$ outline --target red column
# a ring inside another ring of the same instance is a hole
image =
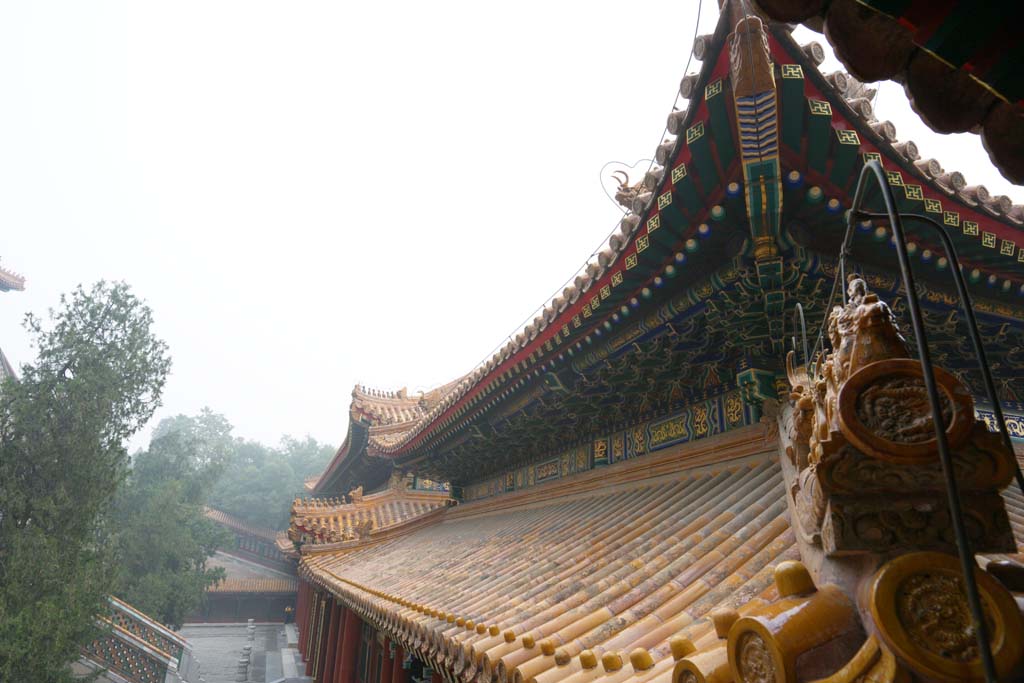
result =
[[[302,618],[302,614],[304,602],[304,589],[305,583],[300,580],[297,594],[295,614],[295,623],[298,634],[298,639],[299,649],[301,652],[301,646],[303,631]]]
[[[332,605],[330,616],[330,626],[327,635],[327,645],[321,670],[321,674],[316,683],[333,683],[333,677],[335,668],[336,652],[341,615],[341,608],[339,603],[335,600]]]
[[[317,646],[322,636],[322,621],[324,605],[324,600],[318,592],[313,592],[313,608],[311,613],[310,636],[307,646],[305,676],[313,676],[317,657]]]
[[[303,648],[306,625],[305,613],[307,600],[307,585],[305,581],[301,581],[299,586],[295,617],[296,626],[298,631],[298,648],[301,653]]]
[[[400,646],[396,648],[396,653],[392,665],[391,683],[409,683],[409,671],[401,667],[404,659],[405,654],[403,648]]]
[[[334,683],[339,680],[341,667],[342,654],[344,645],[345,633],[345,625],[347,624],[349,608],[343,604],[339,604],[340,611],[339,614],[339,622],[336,637],[335,655],[333,669],[333,677],[325,683]]]
[[[356,679],[356,670],[361,639],[362,621],[351,609],[345,609],[346,614],[340,652],[337,663],[334,683],[353,683]]]
[[[321,616],[319,621],[320,625],[320,631],[317,638],[317,642],[314,651],[314,659],[313,676],[316,683],[322,683],[323,679],[323,674],[326,652],[330,643],[328,636],[330,625],[330,620],[333,613],[333,598],[325,594],[323,598]]]
[[[393,662],[390,655],[392,641],[388,640],[382,648],[382,661],[379,679],[379,683],[391,683]]]

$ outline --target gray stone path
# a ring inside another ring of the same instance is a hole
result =
[[[186,624],[180,631],[181,635],[191,642],[194,655],[199,662],[200,674],[207,683],[235,683],[238,661],[243,647],[248,643],[246,624]],[[297,660],[297,652],[288,646],[288,636],[284,625],[278,624],[256,625],[250,679],[251,683],[308,683],[312,679],[295,675],[304,669]]]

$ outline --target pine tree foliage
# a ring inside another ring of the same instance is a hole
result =
[[[34,340],[38,360],[21,368],[21,381],[8,380],[0,389],[0,680],[60,683],[70,680],[69,664],[79,657],[79,647],[95,634],[95,617],[104,611],[104,603],[113,575],[105,513],[127,469],[124,441],[142,427],[156,409],[170,366],[166,345],[152,334],[152,311],[123,283],[99,283],[88,290],[81,287],[61,299],[61,306],[44,320],[29,315],[24,323]]]

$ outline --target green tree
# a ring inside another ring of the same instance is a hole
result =
[[[126,470],[125,440],[141,428],[156,409],[170,365],[166,345],[152,334],[152,311],[124,283],[98,283],[88,291],[81,287],[61,298],[60,308],[49,312],[47,321],[29,315],[24,322],[37,350],[36,363],[23,366],[20,382],[9,380],[0,388],[0,680],[57,683],[71,680],[70,663],[79,657],[79,647],[95,635],[94,617],[102,611],[112,576],[104,514]]]
[[[271,448],[255,442],[238,440],[224,472],[211,493],[210,505],[245,520],[254,525],[275,529],[286,529],[291,504],[295,496],[302,494],[305,478],[322,471],[334,454],[334,448],[309,437],[300,440],[285,435],[278,448]]]
[[[187,616],[201,605],[207,588],[224,577],[224,569],[207,567],[207,561],[219,547],[230,544],[232,538],[228,532],[206,518],[203,509],[210,489],[223,467],[218,457],[211,457],[218,440],[216,435],[224,433],[214,421],[212,430],[174,429],[177,418],[172,418],[170,426],[161,422],[148,449],[134,456],[130,474],[117,498],[113,513],[117,562],[116,595],[172,628],[179,628]]]

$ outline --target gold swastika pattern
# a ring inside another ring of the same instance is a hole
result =
[[[703,121],[700,121],[686,130],[686,140],[687,144],[690,144],[704,136],[704,125]]]
[[[855,130],[841,129],[837,129],[836,132],[837,138],[840,144],[849,145],[854,145],[859,146],[860,142],[859,137]]]
[[[812,99],[808,98],[809,107],[812,115],[832,116],[832,110],[829,102]]]
[[[781,76],[785,79],[802,79],[804,76],[801,65],[797,64],[781,64]]]

